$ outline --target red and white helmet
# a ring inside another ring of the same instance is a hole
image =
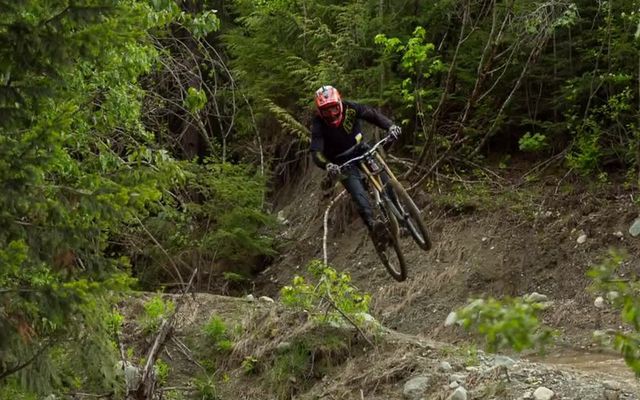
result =
[[[318,89],[315,94],[315,102],[318,113],[323,120],[330,126],[337,127],[341,124],[344,118],[342,100],[339,92],[333,86],[325,85]]]

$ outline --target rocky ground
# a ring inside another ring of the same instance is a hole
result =
[[[320,187],[321,174],[312,169],[278,193],[273,202],[281,225],[278,234],[281,255],[250,284],[225,289],[229,297],[200,294],[190,298],[180,313],[180,321],[163,357],[173,368],[166,385],[180,386],[201,375],[215,374],[215,399],[430,399],[453,400],[476,399],[640,399],[639,382],[618,355],[593,342],[593,330],[626,329],[604,295],[591,291],[586,272],[614,247],[629,254],[622,266],[623,277],[640,274],[640,242],[628,232],[638,212],[633,195],[613,179],[609,182],[591,182],[569,175],[532,176],[513,167],[508,175],[483,169],[477,177],[444,177],[413,193],[433,235],[434,248],[426,254],[406,238],[402,245],[409,263],[409,278],[404,282],[394,282],[379,262],[362,225],[349,202],[343,198],[331,208],[325,233],[323,215],[338,191],[323,191]],[[443,324],[449,313],[472,298],[533,295],[543,296],[549,305],[543,316],[544,323],[559,332],[556,342],[543,356],[534,353],[493,355],[482,352],[482,343],[461,328]],[[279,290],[297,275],[307,276],[306,266],[311,259],[324,257],[323,240],[326,233],[328,264],[350,274],[356,287],[372,295],[371,316],[384,328],[366,332],[373,346],[349,325],[328,330],[311,323],[306,316],[287,311],[279,303]],[[206,342],[201,328],[212,315],[219,315],[234,329],[232,350],[219,351],[218,345]],[[140,331],[131,319],[127,336],[140,356],[150,338],[140,341]],[[139,313],[140,306],[128,305],[128,315]],[[186,387],[198,397],[203,385]]]
[[[633,193],[625,188],[625,183],[611,176],[609,181],[588,181],[572,175],[538,174],[534,179],[524,166],[521,170],[514,166],[507,173],[486,170],[477,178],[442,179],[413,194],[432,232],[434,248],[426,254],[406,238],[402,244],[410,267],[407,281],[399,283],[392,280],[381,265],[358,218],[345,197],[336,203],[329,212],[327,239],[328,262],[335,267],[349,272],[357,286],[373,295],[373,315],[387,327],[403,332],[463,346],[474,339],[460,329],[447,328],[442,323],[452,310],[463,305],[471,298],[490,296],[521,296],[536,292],[547,296],[551,305],[544,315],[544,322],[558,331],[557,344],[543,360],[588,371],[595,365],[626,380],[634,380],[618,356],[603,349],[592,340],[594,330],[624,328],[617,313],[604,302],[595,302],[601,294],[591,291],[587,271],[605,257],[612,247],[629,254],[622,267],[622,276],[636,276],[640,271],[637,255],[640,251],[640,240],[630,235],[629,229],[639,214]],[[305,275],[305,265],[311,258],[323,258],[323,213],[340,188],[328,193],[320,188],[321,174],[313,169],[281,195],[276,204],[282,226],[283,255],[260,276],[255,291],[276,297],[280,286],[297,274]]]
[[[161,385],[165,398],[240,399],[262,400],[283,399],[348,399],[397,400],[533,399],[538,400],[561,399],[592,400],[639,399],[640,385],[628,374],[623,376],[609,373],[607,369],[586,372],[563,366],[535,363],[522,358],[488,354],[470,347],[452,345],[415,335],[409,335],[386,329],[372,320],[360,332],[347,323],[330,326],[313,323],[298,312],[291,311],[269,298],[236,298],[203,294],[185,297],[178,316],[176,327],[160,357],[171,369]],[[128,318],[125,327],[125,346],[141,352],[152,341],[153,335],[144,338],[137,318],[145,298],[128,302],[123,309]],[[202,329],[213,316],[219,317],[234,331],[229,337],[233,342],[233,349],[217,350]],[[203,381],[208,372],[214,371],[213,391],[205,392]],[[313,344],[305,348],[300,360],[296,354],[302,344]],[[247,359],[255,360],[250,370],[246,365]],[[181,392],[183,397],[177,397],[175,391]]]

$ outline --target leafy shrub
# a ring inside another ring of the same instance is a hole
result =
[[[526,152],[534,152],[539,151],[545,148],[547,144],[546,141],[546,136],[539,133],[532,134],[528,132],[519,139],[519,149]]]
[[[495,352],[502,348],[507,347],[519,351],[537,347],[541,349],[552,339],[553,331],[540,325],[537,315],[546,307],[540,303],[526,301],[520,298],[508,298],[504,300],[499,300],[492,298],[486,299],[475,299],[465,306],[455,311],[454,318],[449,319],[447,323],[452,323],[452,319],[461,324],[465,329],[475,331],[484,337],[489,351]]]
[[[231,339],[231,335],[227,326],[223,319],[218,316],[214,316],[203,326],[203,331],[210,342],[214,345],[217,350],[225,352],[232,350],[234,345],[233,341]]]
[[[140,320],[140,324],[144,333],[151,333],[158,329],[163,319],[167,318],[175,311],[175,304],[172,299],[164,300],[160,294],[156,294],[144,304],[144,313]]]
[[[369,311],[370,295],[361,293],[356,287],[351,284],[351,279],[348,274],[336,271],[319,260],[314,260],[307,267],[317,282],[309,284],[302,276],[295,276],[291,285],[281,288],[281,301],[287,306],[301,310],[305,310],[317,319],[323,322],[341,322],[344,318],[342,313],[348,316],[355,322],[362,322],[364,314]]]
[[[157,380],[160,385],[165,385],[169,376],[171,369],[170,365],[161,359],[157,359],[156,363],[154,365],[154,370]]]
[[[218,394],[215,379],[211,376],[201,376],[194,379],[194,385],[197,390],[198,399],[205,400],[220,400],[220,396]]]

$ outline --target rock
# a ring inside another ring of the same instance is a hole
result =
[[[528,302],[544,302],[548,301],[548,296],[535,292],[534,292],[524,296],[524,300]]]
[[[260,301],[270,303],[274,303],[274,300],[271,298],[267,296],[261,296],[259,299]]]
[[[594,302],[594,306],[597,308],[602,309],[604,306],[604,299],[602,296],[598,296],[595,300]]]
[[[458,388],[460,386],[458,382],[454,381],[449,384],[449,388],[454,389]]]
[[[448,372],[452,370],[453,369],[450,363],[446,361],[442,361],[437,369],[443,372]]]
[[[531,391],[528,391],[523,394],[523,398],[524,400],[528,400],[533,399],[533,395]]]
[[[457,387],[453,393],[448,397],[448,400],[467,400],[467,393],[466,389],[463,388],[465,387]]]
[[[606,296],[609,301],[612,302],[614,301],[620,296],[618,292],[616,291],[609,291]]]
[[[516,364],[516,361],[512,359],[509,357],[501,355],[496,355],[493,361],[493,365],[496,366],[504,366],[508,368]]]
[[[629,229],[629,232],[632,237],[637,237],[639,234],[640,236],[640,217],[637,217],[632,224]]]
[[[427,376],[420,376],[413,378],[406,382],[403,389],[403,395],[405,399],[412,400],[418,400],[422,398],[431,384],[431,378]]]
[[[620,392],[619,390],[605,389],[604,388],[603,397],[606,400],[619,400],[620,398]]]
[[[277,219],[281,224],[285,225],[289,223],[289,222],[284,215],[284,211],[282,210],[280,210],[277,214]]]
[[[587,235],[585,234],[581,234],[576,240],[578,244],[582,244],[586,242],[587,238]]]
[[[555,393],[551,390],[543,386],[541,386],[536,389],[533,394],[533,398],[536,400],[550,400],[554,397]]]
[[[362,318],[362,321],[369,323],[375,323],[377,322],[375,318],[371,315],[367,313],[363,312],[361,313],[359,313],[358,316]]]
[[[623,238],[624,235],[623,234],[621,231],[618,231],[613,233],[614,236],[619,238]]]
[[[139,368],[127,361],[125,361],[123,366],[123,361],[118,361],[118,369],[124,371],[125,383],[129,391],[133,391],[137,389],[140,384],[141,378],[141,373]]]
[[[449,313],[445,321],[444,325],[448,327],[456,323],[458,319],[457,318],[457,313],[454,311],[453,311]]]
[[[449,376],[449,382],[456,382],[460,384],[464,383],[466,380],[466,375],[462,374],[453,374]]]
[[[622,386],[619,382],[611,380],[607,380],[602,382],[602,384],[605,389],[618,390],[622,390]]]
[[[255,297],[251,294],[249,294],[245,296],[245,300],[250,301],[248,302],[253,302],[255,301]]]

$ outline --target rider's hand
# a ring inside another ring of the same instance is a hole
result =
[[[340,167],[337,165],[333,163],[327,163],[326,166],[326,170],[328,174],[331,178],[333,178],[337,177],[340,173]]]
[[[402,132],[400,127],[396,125],[392,125],[389,129],[388,131],[388,135],[389,137],[392,141],[396,141],[398,139]]]

